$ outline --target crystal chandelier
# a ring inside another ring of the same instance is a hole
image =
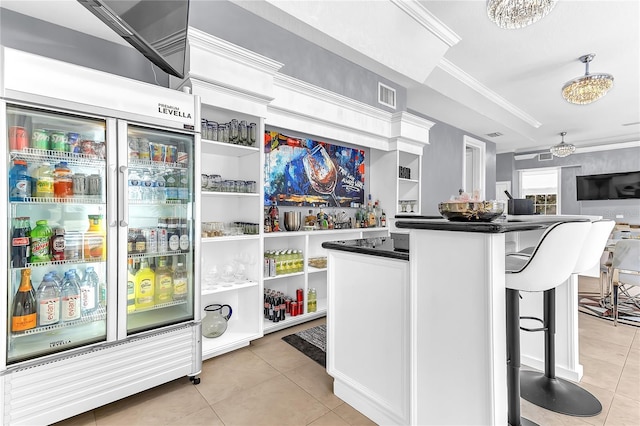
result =
[[[550,151],[554,156],[559,157],[566,157],[570,155],[575,152],[576,148],[574,145],[565,143],[564,141],[564,137],[566,134],[566,132],[561,132],[562,140],[560,144],[550,147]]]
[[[555,5],[557,0],[488,0],[487,5],[487,12],[490,19],[492,21],[501,28],[508,29],[516,29],[525,27],[536,22],[545,16],[552,10]]]
[[[589,54],[579,57],[580,61],[584,63],[586,68],[585,75],[565,83],[562,89],[562,96],[570,103],[583,105],[591,103],[604,96],[613,85],[614,79],[612,75],[603,73],[593,74],[589,74],[589,64],[596,54]]]

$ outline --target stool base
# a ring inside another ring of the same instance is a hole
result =
[[[526,400],[536,405],[549,410],[566,415],[586,417],[598,415],[602,410],[602,405],[593,395],[582,388],[568,381],[558,378],[550,378],[541,373],[534,371],[521,371],[520,375],[521,387],[521,397]]]

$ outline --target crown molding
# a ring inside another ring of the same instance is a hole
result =
[[[633,148],[640,148],[640,140],[638,141],[634,141],[624,142],[609,144],[589,146],[581,147],[576,147],[576,151],[570,156],[593,152],[603,152],[620,149]],[[548,153],[549,149],[533,152],[518,154],[514,154],[514,160],[516,161],[532,159],[536,157],[541,153]]]
[[[276,73],[284,64],[263,56],[252,51],[241,47],[190,26],[188,32],[187,36],[189,44],[197,47],[207,52],[242,64],[272,75]]]
[[[458,43],[462,39],[458,35],[441,21],[419,2],[415,0],[390,0],[390,2],[394,4],[421,25],[445,43],[450,47]]]
[[[441,58],[437,67],[478,93],[487,99],[534,128],[538,128],[543,124],[533,117],[506,100],[491,90],[467,73],[445,58]]]

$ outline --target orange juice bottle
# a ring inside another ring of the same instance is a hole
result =
[[[84,254],[85,259],[99,259],[106,260],[105,237],[105,230],[103,224],[103,215],[89,215],[89,227],[85,235]]]

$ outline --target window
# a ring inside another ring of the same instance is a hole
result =
[[[546,169],[524,170],[520,172],[520,183],[521,189],[520,193],[522,198],[531,199],[534,201],[535,214],[542,214],[551,215],[560,214],[559,191],[559,169],[555,168]]]

